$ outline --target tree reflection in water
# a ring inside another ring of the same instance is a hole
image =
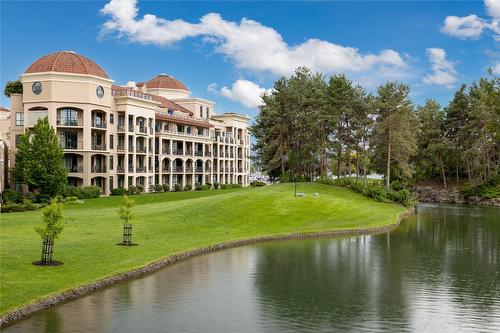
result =
[[[278,321],[285,327],[303,330],[317,331],[337,329],[406,330],[424,328],[415,314],[420,314],[425,318],[436,318],[461,325],[457,315],[465,314],[472,326],[478,328],[499,325],[500,287],[500,225],[498,221],[498,209],[435,205],[421,205],[417,215],[408,219],[397,229],[388,234],[333,240],[311,240],[300,242],[286,242],[262,245],[258,252],[255,279],[263,319]]]

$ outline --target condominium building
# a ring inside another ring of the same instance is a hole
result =
[[[100,66],[88,58],[71,51],[62,51],[42,57],[29,66],[19,79],[23,87],[23,94],[11,94],[9,135],[10,139],[10,168],[15,164],[16,145],[21,134],[34,126],[39,118],[48,117],[49,122],[55,129],[64,153],[64,164],[68,173],[68,184],[76,186],[98,185],[105,196],[113,188],[142,185],[147,192],[156,184],[167,184],[171,190],[178,184],[184,187],[189,184],[193,189],[197,184],[217,183],[224,184],[239,183],[246,187],[249,183],[250,162],[248,116],[232,113],[215,114],[213,101],[192,97],[188,88],[178,80],[166,74],[161,74],[145,82],[130,82],[124,86],[115,85]]]

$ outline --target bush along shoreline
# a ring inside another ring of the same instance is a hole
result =
[[[416,202],[413,198],[411,192],[398,184],[394,184],[394,188],[388,190],[383,186],[382,181],[354,178],[343,177],[345,178],[331,179],[327,178],[318,180],[316,182],[327,185],[338,186],[349,188],[355,192],[356,192],[380,202],[392,202],[408,207],[413,207]]]

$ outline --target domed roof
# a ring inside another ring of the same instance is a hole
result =
[[[175,89],[189,91],[187,87],[182,83],[173,77],[166,74],[161,74],[146,82],[145,84],[148,89],[162,88],[167,89]]]
[[[108,77],[101,67],[91,60],[72,51],[61,51],[41,57],[29,66],[25,73],[54,72],[59,72],[92,75],[108,79]]]

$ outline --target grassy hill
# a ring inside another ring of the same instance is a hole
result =
[[[140,246],[126,247],[114,245],[121,241],[122,225],[117,215],[117,208],[122,202],[121,196],[88,200],[81,204],[68,205],[64,207],[65,230],[55,243],[54,260],[64,261],[64,265],[55,267],[40,267],[32,265],[33,261],[40,259],[41,240],[34,230],[35,224],[39,223],[41,211],[1,214],[0,222],[0,315],[15,308],[59,292],[142,266],[167,256],[184,251],[225,241],[268,235],[356,228],[369,228],[393,223],[404,209],[395,205],[373,201],[347,189],[317,184],[306,183],[299,185],[299,191],[307,193],[306,197],[296,198],[293,194],[293,184],[283,184],[256,188],[195,192],[167,193],[134,196],[138,205],[134,208],[133,239]],[[316,197],[312,196],[313,191],[320,194]]]

